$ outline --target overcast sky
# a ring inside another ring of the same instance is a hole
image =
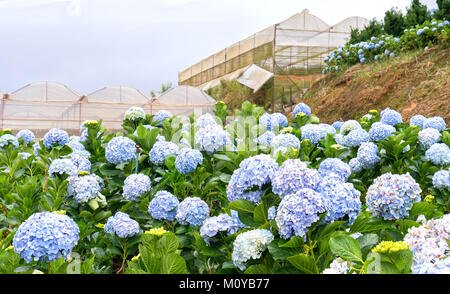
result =
[[[351,16],[382,19],[385,11],[394,6],[404,10],[411,0],[313,0],[104,0],[0,0],[0,92],[11,92],[31,82],[47,80],[62,82],[82,94],[87,94],[102,87],[112,85],[124,85],[137,88],[147,93],[151,90],[158,90],[163,82],[171,82],[176,85],[179,72],[206,57],[258,31],[283,20],[305,9],[331,25]],[[431,8],[436,8],[435,0],[421,0]]]

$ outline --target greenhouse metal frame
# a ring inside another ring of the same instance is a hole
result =
[[[323,59],[334,49],[344,44],[349,40],[352,29],[361,29],[368,24],[369,20],[356,16],[347,18],[334,26],[330,26],[318,17],[311,14],[307,9],[279,23],[275,24],[204,59],[179,73],[179,84],[195,86],[205,91],[219,85],[221,80],[226,79],[230,80],[239,78],[245,71],[248,66],[254,64],[274,74],[274,82],[273,93],[279,93],[294,87],[294,91],[299,91],[308,86],[311,80],[317,79],[323,68],[324,64]],[[292,76],[302,76],[303,85],[291,79]],[[273,110],[276,103],[279,107],[280,100],[271,102]]]

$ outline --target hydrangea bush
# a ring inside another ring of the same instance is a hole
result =
[[[1,132],[0,181],[3,188],[0,198],[0,222],[3,234],[0,243],[0,261],[13,260],[9,273],[18,268],[28,273],[39,271],[51,274],[57,264],[70,265],[70,251],[81,256],[83,271],[98,273],[152,273],[172,270],[176,273],[322,273],[326,274],[399,273],[444,273],[448,271],[448,214],[450,210],[450,131],[440,118],[416,115],[410,118],[393,109],[373,110],[361,117],[328,124],[322,123],[305,103],[299,102],[293,117],[267,113],[248,102],[229,119],[225,105],[217,103],[217,118],[211,113],[189,117],[145,115],[137,108],[127,112],[122,131],[108,134],[100,121],[83,122],[82,136],[70,136],[63,130],[51,129],[40,142],[39,138],[26,142],[27,132],[15,137],[10,129]]]

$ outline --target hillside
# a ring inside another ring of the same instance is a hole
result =
[[[331,123],[337,120],[347,120],[366,114],[370,109],[382,110],[387,107],[400,111],[405,121],[417,113],[426,116],[441,116],[450,124],[450,99],[449,74],[450,48],[446,48],[436,47],[423,51],[410,52],[389,60],[366,65],[356,65],[341,73],[330,74],[313,84],[299,101],[307,103],[322,122]]]

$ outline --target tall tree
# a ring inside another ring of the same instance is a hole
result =
[[[424,23],[425,21],[430,20],[431,20],[431,15],[426,5],[421,4],[420,0],[412,0],[411,5],[407,10],[406,16],[405,23],[407,27],[412,27],[418,24],[420,25]]]
[[[405,28],[406,28],[405,24],[405,20],[404,16],[401,11],[396,8],[390,8],[392,9],[385,12],[384,23],[384,31],[388,34],[390,34],[397,37],[402,35]]]
[[[370,40],[370,38],[374,36],[376,37],[383,34],[384,32],[383,23],[376,20],[377,19],[372,19],[367,26],[365,26],[363,30],[356,29],[352,29],[351,32],[350,41],[349,39],[350,44],[360,43],[358,42]]]
[[[446,20],[450,19],[450,0],[436,0],[437,6],[438,6],[438,10],[433,14],[433,17],[437,19],[443,20],[448,19]]]

